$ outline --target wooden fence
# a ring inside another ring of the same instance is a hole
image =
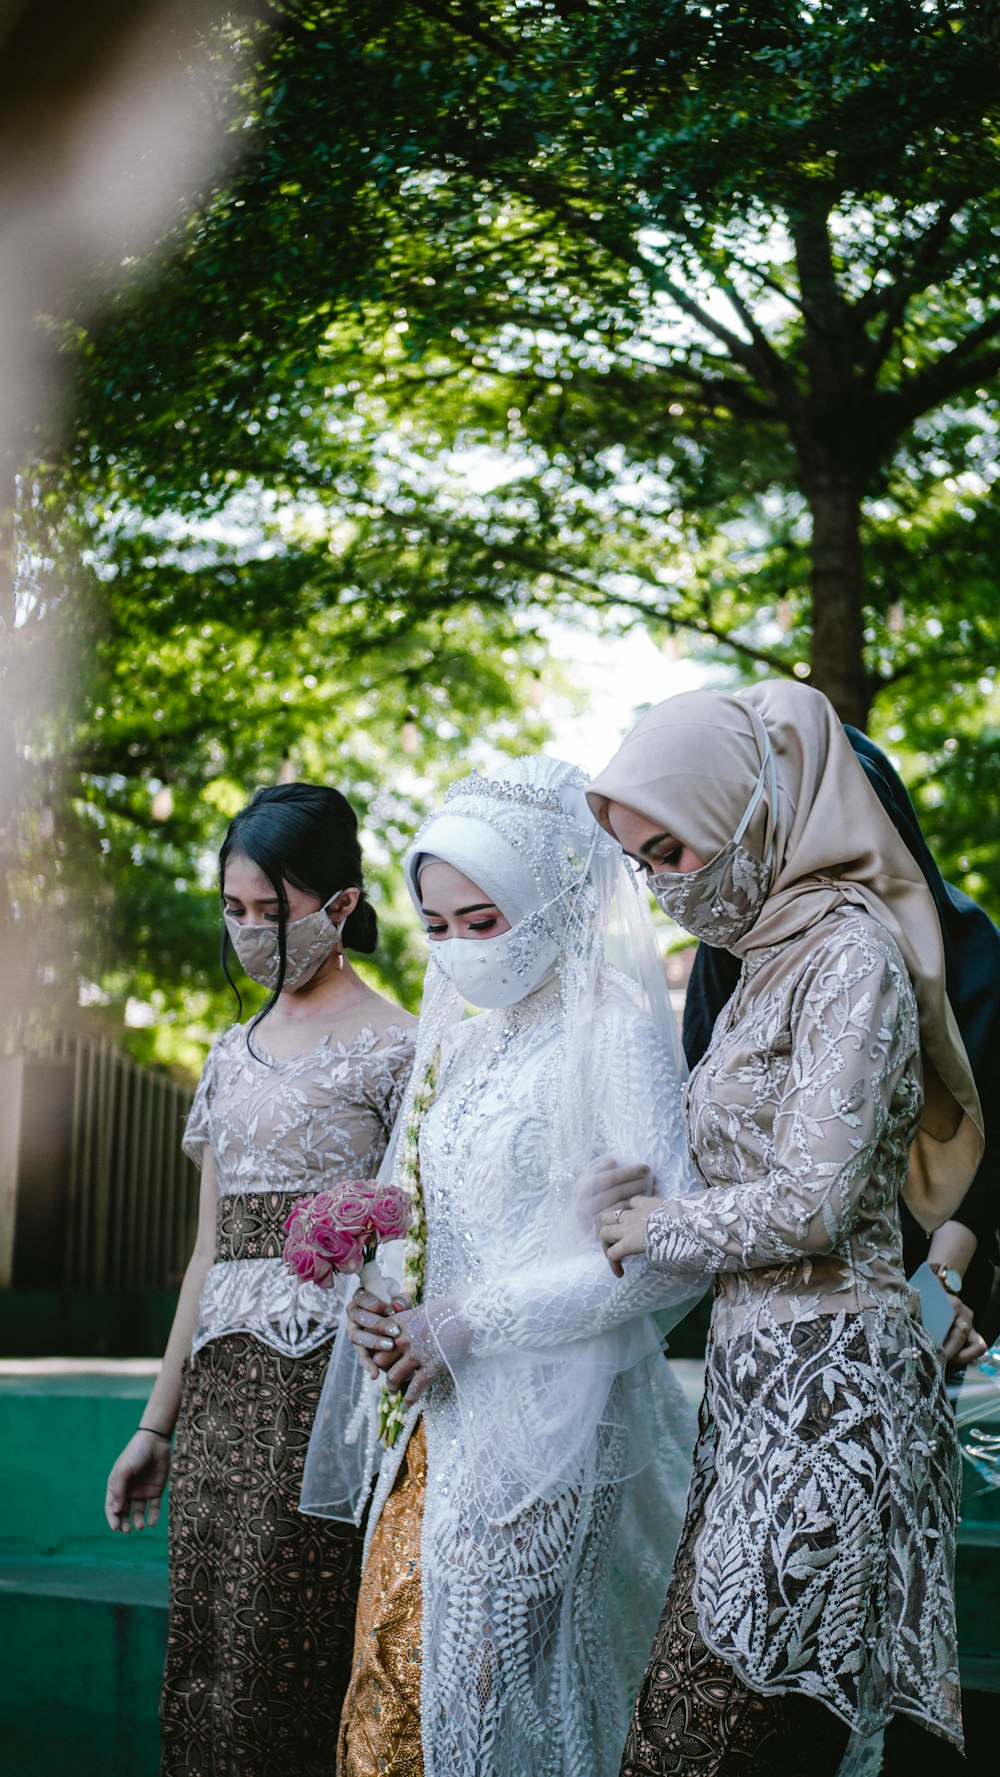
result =
[[[108,1041],[72,1033],[58,1038],[46,1052],[21,1052],[0,1064],[0,1286],[62,1288],[84,1291],[140,1291],[176,1285],[191,1252],[197,1217],[197,1171],[181,1152],[180,1137],[192,1093],[169,1078],[136,1064]]]

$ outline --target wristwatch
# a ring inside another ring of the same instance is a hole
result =
[[[961,1273],[952,1265],[934,1265],[932,1268],[946,1290],[950,1293],[957,1296],[961,1291],[963,1280]]]

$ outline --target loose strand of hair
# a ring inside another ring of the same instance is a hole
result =
[[[243,1008],[242,997],[238,986],[230,971],[229,961],[233,948],[228,931],[223,923],[220,953],[220,962],[224,976],[237,1001],[237,1021],[242,1020]]]
[[[278,937],[279,971],[277,981],[268,1001],[251,1020],[247,1032],[247,1049],[254,1059],[269,1067],[274,1065],[273,1059],[261,1055],[253,1048],[252,1037],[257,1027],[277,1003],[283,988],[287,964],[287,911],[282,883],[274,880],[269,871],[263,872],[275,892],[278,903]]]

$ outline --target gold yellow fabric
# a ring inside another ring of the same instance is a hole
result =
[[[421,1638],[422,1601],[420,1567],[420,1543],[426,1476],[426,1451],[422,1420],[411,1434],[397,1478],[374,1532],[359,1591],[352,1673],[341,1720],[336,1777],[424,1777],[420,1724]]]

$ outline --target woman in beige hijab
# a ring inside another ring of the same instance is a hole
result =
[[[685,1093],[689,1141],[707,1190],[701,1199],[642,1198],[607,1214],[603,1237],[612,1265],[641,1250],[664,1271],[714,1274],[716,1293],[706,1367],[706,1394],[685,1532],[624,1755],[621,1775],[835,1772],[850,1730],[871,1735],[898,1711],[961,1746],[953,1576],[960,1465],[940,1359],[903,1273],[896,1198],[902,1193],[926,1229],[948,1218],[972,1178],[982,1149],[980,1104],[946,996],[939,924],[925,881],[864,778],[833,709],[821,694],[791,682],[768,682],[738,695],[685,693],[648,712],[589,791],[594,814],[646,871],[656,900],[691,933],[742,957],[742,976]]]

